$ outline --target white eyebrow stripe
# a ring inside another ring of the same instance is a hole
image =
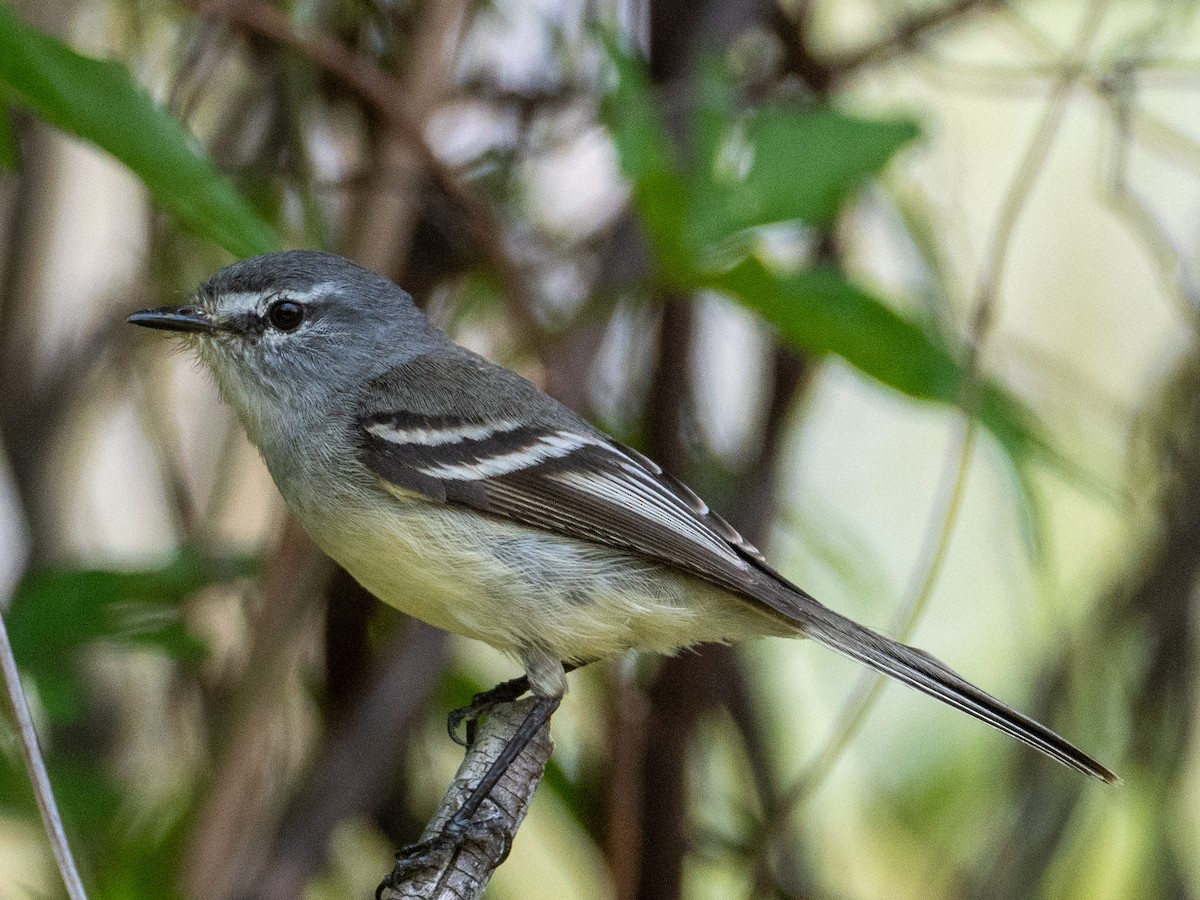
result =
[[[315,284],[306,291],[297,291],[293,289],[286,289],[281,293],[285,297],[290,297],[299,301],[310,300],[338,290],[335,282],[328,281]]]
[[[260,313],[267,299],[288,299],[302,303],[307,302],[335,291],[337,286],[332,282],[325,282],[311,286],[308,290],[285,289],[259,292],[241,291],[218,294],[215,299],[215,309],[225,315],[255,314]]]
[[[220,293],[216,299],[215,309],[222,315],[235,316],[248,313],[255,313],[259,312],[264,295],[260,293],[250,292]]]
[[[521,427],[521,423],[509,420],[483,424],[467,424],[436,427],[397,427],[382,423],[374,423],[367,426],[366,430],[372,434],[391,443],[402,445],[439,446],[486,439],[495,435],[513,431]]]
[[[418,468],[421,473],[432,477],[453,480],[478,480],[508,474],[537,465],[548,460],[562,458],[585,446],[598,443],[594,438],[567,431],[558,431],[539,436],[535,442],[510,451],[479,459],[470,463],[448,464]]]

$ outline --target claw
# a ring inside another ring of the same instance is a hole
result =
[[[478,694],[470,705],[458,708],[449,713],[447,722],[449,735],[454,742],[467,749],[473,745],[476,736],[478,720],[489,712],[497,705],[496,701],[479,702],[483,694]],[[460,737],[458,731],[465,721],[466,727],[465,736]]]
[[[447,721],[448,732],[453,741],[468,750],[473,744],[477,733],[479,720],[493,710],[496,706],[514,701],[528,689],[528,680],[524,676],[500,684],[488,690],[476,694],[469,705],[455,709],[449,713]],[[465,736],[460,737],[458,731],[465,721]]]

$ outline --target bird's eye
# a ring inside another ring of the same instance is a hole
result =
[[[288,300],[280,300],[275,302],[268,308],[267,315],[271,325],[281,331],[287,332],[295,330],[302,323],[304,316],[304,309],[301,304]]]

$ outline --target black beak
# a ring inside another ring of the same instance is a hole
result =
[[[217,330],[217,326],[203,313],[195,308],[186,306],[177,308],[168,307],[143,310],[128,316],[127,322],[149,328],[182,332],[210,333]]]

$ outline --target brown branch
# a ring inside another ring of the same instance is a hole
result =
[[[1005,6],[1008,0],[955,0],[949,3],[898,21],[885,36],[839,55],[822,57],[812,52],[806,16],[802,14],[799,21],[793,21],[780,9],[773,16],[776,33],[784,44],[785,66],[816,94],[827,97],[843,82],[866,68],[881,64],[903,54],[916,50],[922,42],[936,32],[957,24],[972,14]]]
[[[755,771],[755,787],[764,793],[763,805],[772,805],[773,787],[753,710],[743,705],[747,696],[732,648],[708,645],[700,651],[665,660],[647,694],[646,727],[639,732],[617,739],[643,741],[641,792],[641,799],[640,856],[636,873],[626,872],[632,860],[617,857],[624,897],[669,898],[682,896],[685,859],[688,852],[686,755],[694,729],[705,713],[719,704],[726,704],[746,745]],[[690,399],[689,377],[694,310],[690,296],[665,295],[658,337],[656,363],[645,422],[649,453],[669,470],[687,480],[690,468],[685,438]],[[696,47],[710,48],[735,34],[734,23],[721,17],[727,4],[710,3],[700,8],[676,1],[651,6],[651,70],[671,79],[666,86],[668,94],[687,94],[693,85]],[[777,438],[794,392],[802,379],[803,366],[779,367],[759,465],[745,471],[732,495],[744,498],[732,519],[739,528],[748,523],[753,532],[769,523]],[[687,42],[655,35],[679,21],[691,23],[694,31]],[[775,4],[745,3],[738,14],[766,20]],[[687,143],[686,128],[676,119],[674,135],[681,145]],[[673,52],[683,58],[655,61],[655,51]]]
[[[271,41],[294,52],[346,87],[379,113],[411,147],[418,160],[430,177],[461,212],[467,230],[502,280],[509,311],[529,342],[540,343],[543,331],[534,311],[533,293],[522,271],[507,251],[503,224],[489,203],[481,197],[449,166],[444,163],[427,141],[420,123],[409,107],[404,83],[379,67],[373,59],[346,46],[331,36],[315,31],[303,34],[296,30],[283,10],[261,3],[191,1],[191,5],[200,13]]]
[[[57,526],[46,499],[56,484],[51,472],[55,455],[47,451],[79,405],[107,394],[96,390],[96,380],[110,362],[116,321],[104,320],[79,341],[59,344],[51,353],[41,353],[35,336],[42,325],[38,303],[44,292],[36,285],[49,265],[46,235],[52,215],[47,197],[51,196],[57,179],[44,145],[51,138],[44,127],[19,128],[24,160],[20,176],[0,188],[0,453],[6,457],[29,544],[29,566],[37,563],[57,541]],[[14,123],[20,126],[24,119],[18,115]]]
[[[1005,6],[1008,0],[955,0],[946,5],[923,12],[902,20],[894,25],[890,34],[832,59],[827,63],[834,74],[835,80],[839,80],[864,68],[882,63],[902,54],[917,49],[919,44],[935,32],[959,23],[971,14]]]
[[[453,208],[454,204],[430,195],[432,184],[426,172],[429,160],[414,149],[412,132],[403,132],[385,120],[372,130],[370,170],[344,220],[343,254],[404,285],[420,301],[426,292],[425,286],[414,282],[414,261],[431,255],[431,267],[440,281],[453,269],[452,260],[463,252],[422,253],[420,224],[432,217],[436,205]],[[420,5],[412,15],[404,50],[403,97],[411,121],[417,133],[454,91],[454,69],[471,0],[444,0]],[[453,213],[455,242],[447,237],[448,244],[472,241]]]
[[[380,896],[386,900],[471,900],[480,896],[496,867],[503,861],[529,806],[553,747],[547,723],[508,768],[481,808],[480,814],[492,814],[491,827],[483,836],[472,835],[457,849],[449,849],[432,863],[417,870],[394,870]],[[473,787],[487,771],[529,713],[535,700],[531,698],[500,707],[488,717],[421,839],[434,838],[469,795]]]
[[[650,700],[636,682],[622,673],[618,665],[609,667],[612,674],[610,693],[611,704],[606,730],[608,742],[608,766],[605,778],[606,821],[604,845],[613,887],[613,900],[631,900],[637,896],[641,847],[644,841],[642,811],[649,725]]]

